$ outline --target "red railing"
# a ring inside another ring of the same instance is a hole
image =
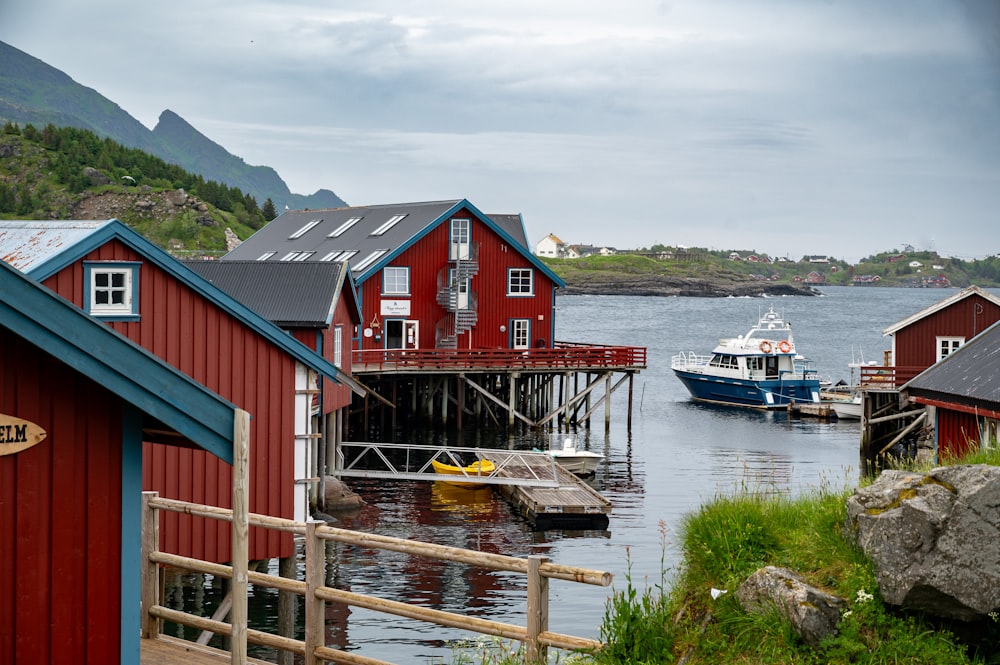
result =
[[[575,370],[594,369],[642,369],[646,367],[646,347],[638,347],[594,345],[565,342],[556,342],[554,348],[535,348],[522,350],[504,349],[387,349],[353,351],[352,372],[359,373],[387,370],[432,370],[436,369],[475,370],[531,369],[546,370],[571,369]]]
[[[860,368],[860,384],[867,388],[892,390],[897,389],[926,369],[925,367],[911,366],[889,366],[867,365]]]

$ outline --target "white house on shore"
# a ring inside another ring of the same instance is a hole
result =
[[[548,234],[537,243],[535,249],[535,255],[540,257],[561,258],[566,258],[568,246],[559,238],[553,234]]]

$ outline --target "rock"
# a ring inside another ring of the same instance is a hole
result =
[[[1000,468],[982,465],[963,465],[937,468],[926,474],[891,470],[883,472],[871,486],[857,489],[847,501],[846,536],[853,538],[875,565],[880,594],[885,602],[940,617],[970,621],[982,619],[1000,607],[1000,511]]]
[[[790,569],[768,566],[756,571],[740,585],[735,594],[743,609],[748,612],[762,614],[775,609],[791,623],[792,629],[807,645],[816,646],[824,639],[835,635],[843,611],[847,606],[847,601],[808,584],[798,575]]]
[[[177,189],[167,194],[166,197],[167,202],[174,206],[180,207],[186,204],[188,197],[186,193],[183,189]]]
[[[229,227],[226,227],[225,234],[226,250],[231,251],[240,245],[242,241],[239,238]]]
[[[83,170],[83,175],[92,186],[97,186],[106,185],[111,182],[110,178],[98,170],[92,167],[85,167]]]
[[[324,477],[325,489],[325,504],[326,510],[331,511],[353,510],[359,508],[365,504],[363,499],[349,488],[338,478],[330,476]]]

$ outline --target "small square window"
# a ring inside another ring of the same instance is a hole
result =
[[[410,291],[409,282],[409,267],[386,267],[383,271],[383,294],[405,295],[409,295]]]
[[[103,264],[85,263],[85,277],[87,286],[86,309],[91,315],[105,317],[134,317],[138,315],[138,264]]]
[[[533,295],[533,269],[512,268],[508,270],[508,284],[507,295],[512,296],[529,296]]]

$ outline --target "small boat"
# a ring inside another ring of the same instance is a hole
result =
[[[488,476],[495,471],[495,465],[490,460],[480,460],[465,466],[457,466],[443,463],[432,459],[432,466],[437,474],[448,476],[447,480],[442,479],[443,482],[470,489],[485,487],[485,483],[475,481],[475,477]]]
[[[768,409],[785,408],[791,403],[820,403],[820,377],[809,361],[797,353],[790,324],[774,311],[773,305],[744,336],[721,339],[710,356],[683,352],[673,356],[671,367],[695,400],[730,405]]]
[[[857,420],[861,418],[863,410],[862,395],[858,391],[851,400],[831,400],[829,403],[839,419],[846,419]]]
[[[601,454],[585,450],[578,450],[574,445],[572,439],[567,438],[561,449],[555,449],[548,451],[556,462],[569,471],[580,476],[588,476],[595,473],[597,466],[605,457]]]

